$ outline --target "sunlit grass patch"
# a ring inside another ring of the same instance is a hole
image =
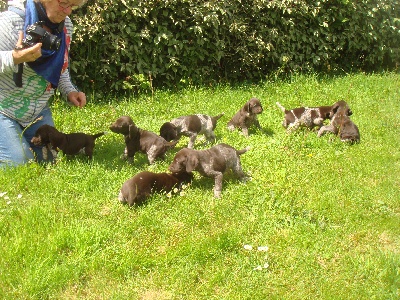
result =
[[[0,172],[0,238],[2,253],[0,260],[0,298],[9,299],[243,299],[265,299],[271,297],[286,299],[396,299],[399,295],[399,201],[400,115],[392,113],[400,110],[400,80],[397,74],[357,75],[334,78],[320,78],[316,76],[298,76],[287,82],[279,81],[233,87],[192,88],[176,93],[158,90],[155,95],[129,99],[110,99],[108,103],[90,103],[84,109],[75,109],[58,100],[52,104],[56,126],[63,132],[80,131],[90,133],[109,131],[108,126],[120,116],[129,114],[139,127],[158,133],[160,126],[175,117],[194,113],[217,114],[225,112],[215,131],[218,143],[223,142],[240,149],[250,146],[250,150],[241,156],[243,170],[251,179],[242,183],[231,174],[225,174],[221,199],[213,198],[214,180],[195,173],[194,181],[180,192],[154,194],[141,206],[132,208],[119,202],[117,196],[123,182],[140,171],[166,172],[176,152],[187,145],[188,139],[183,139],[162,159],[149,166],[145,154],[137,153],[133,164],[119,159],[125,147],[123,137],[110,132],[97,140],[92,161],[83,156],[70,158],[61,154],[55,164],[29,164]],[[361,142],[354,145],[345,144],[332,134],[318,138],[315,131],[304,129],[289,135],[282,126],[283,114],[275,104],[277,100],[287,107],[325,105],[340,99],[347,100],[353,112],[352,120],[360,127]],[[264,107],[264,113],[258,117],[263,130],[252,129],[248,139],[238,131],[228,131],[226,125],[230,118],[252,96],[259,97]],[[198,139],[195,149],[205,149],[211,146]]]

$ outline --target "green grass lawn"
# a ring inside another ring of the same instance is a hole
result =
[[[216,128],[217,142],[227,143],[239,149],[250,146],[251,150],[241,156],[243,169],[252,179],[244,184],[228,174],[225,178],[221,198],[213,198],[213,180],[195,173],[195,181],[180,195],[154,195],[141,207],[131,208],[118,202],[117,195],[123,182],[142,170],[165,172],[177,150],[187,146],[188,138],[182,138],[177,147],[168,153],[166,160],[148,166],[146,155],[136,153],[134,165],[120,159],[124,146],[123,137],[111,132],[97,140],[93,161],[88,162],[84,156],[69,158],[61,155],[56,164],[40,165],[33,163],[0,172],[0,299],[400,299],[400,74],[388,73],[382,75],[359,74],[342,77],[321,79],[314,76],[298,76],[290,82],[277,81],[236,87],[194,88],[177,93],[157,91],[153,97],[145,96],[133,99],[111,99],[100,104],[89,103],[84,109],[76,109],[56,100],[52,105],[56,126],[61,131],[95,133],[106,130],[113,121],[122,115],[130,115],[139,127],[159,133],[159,126],[175,117],[195,113],[217,114],[224,112]],[[289,136],[282,126],[283,114],[274,103],[278,101],[287,107],[329,105],[341,99],[347,100],[353,112],[352,119],[359,127],[362,142],[349,146],[331,134],[318,138],[315,132],[303,129]],[[237,131],[229,132],[225,126],[230,118],[253,95],[262,101],[264,112],[259,118],[263,130],[252,129],[247,139]],[[194,148],[203,149],[210,147],[198,139]]]

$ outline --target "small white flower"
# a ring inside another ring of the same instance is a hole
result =
[[[174,188],[173,192],[176,193],[178,192],[178,188]]]
[[[6,192],[2,192],[1,194],[0,192],[0,197],[2,197],[8,193]]]
[[[267,247],[269,246],[260,246],[256,249],[258,249],[258,251],[265,252],[267,252],[269,248]]]
[[[171,198],[172,194],[171,196],[171,192],[169,192],[166,196],[169,198]]]
[[[265,269],[269,268],[269,264],[267,261],[263,266],[264,270]]]
[[[23,198],[22,197],[22,194],[18,194],[17,197],[19,199]]]
[[[10,205],[11,203],[11,201],[7,201],[7,205]]]
[[[258,265],[260,266],[258,266],[252,270],[258,271],[261,271],[262,270],[262,266]]]
[[[6,200],[9,200],[9,196],[4,196],[5,201]]]
[[[247,250],[251,251],[253,248],[251,245],[246,245],[248,244],[244,245],[244,249]]]
[[[185,194],[184,190],[183,192],[182,190],[180,193],[180,196],[184,196]]]

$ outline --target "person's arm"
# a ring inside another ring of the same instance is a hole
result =
[[[8,12],[4,12],[0,14],[0,72],[5,73],[9,72],[10,74],[18,70],[14,62],[13,50],[17,43],[18,39],[18,33],[19,29],[23,27],[23,21],[18,15]]]
[[[70,76],[69,69],[66,69],[61,75],[59,83],[58,88],[62,96],[64,97],[75,106],[82,107],[86,104],[86,95],[82,92],[79,91],[72,82]],[[71,42],[72,38],[73,28],[71,20],[67,17],[66,20],[65,24],[70,37]]]
[[[16,66],[21,63],[34,61],[41,56],[41,49],[42,43],[38,43],[31,47],[25,48],[22,46],[23,32],[19,30],[22,25],[22,19],[18,15],[11,13],[2,13],[0,17],[0,71],[4,73],[7,72],[16,72]]]
[[[72,84],[70,76],[68,69],[67,70],[66,70],[61,75],[58,88],[62,95],[63,96],[67,98],[69,102],[70,102],[74,105],[79,107],[83,107],[86,103],[86,95],[82,92],[81,92]]]

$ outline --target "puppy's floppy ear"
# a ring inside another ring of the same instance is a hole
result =
[[[340,104],[334,104],[331,108],[331,109],[327,114],[327,115],[329,118],[330,119],[334,118],[333,117],[336,113],[340,106],[338,105]]]
[[[130,139],[134,138],[133,137],[133,131],[132,133],[133,129],[132,127],[134,126],[131,124],[128,126],[128,134]]]
[[[137,136],[138,130],[138,128],[133,124],[131,124],[128,126],[129,138],[132,139]]]
[[[332,108],[331,112],[333,113],[331,114],[336,114],[336,113],[340,106],[339,104],[335,104]]]
[[[186,167],[186,172],[190,173],[191,172],[196,168],[199,162],[197,156],[195,155],[189,155],[187,156]]]
[[[251,105],[250,101],[249,101],[245,104],[244,109],[246,112],[250,113],[251,109]]]
[[[48,137],[49,141],[54,149],[56,149],[61,146],[63,138],[63,135],[59,133],[49,132]]]

